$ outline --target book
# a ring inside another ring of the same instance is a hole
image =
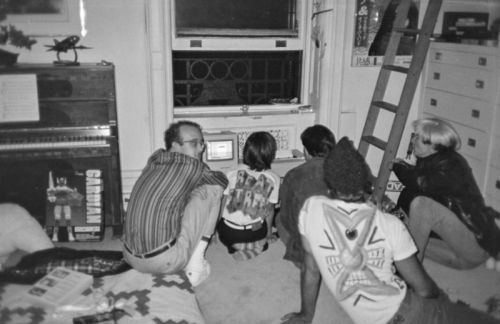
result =
[[[103,186],[102,171],[99,169],[88,169],[84,170],[50,170],[48,176],[48,183],[46,205],[46,215],[45,226],[49,234],[53,241],[97,241],[102,240],[104,215],[103,194]]]
[[[86,290],[90,288],[93,282],[93,276],[62,267],[57,267],[34,284],[32,286],[29,290],[25,292],[25,297],[35,304],[47,307],[54,307],[65,305],[73,301]]]

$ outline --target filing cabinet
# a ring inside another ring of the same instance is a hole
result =
[[[472,45],[449,43],[431,42],[429,49],[423,84],[423,98],[420,111],[422,117],[437,117],[449,121],[461,136],[462,146],[459,152],[467,159],[479,186],[488,204],[500,211],[500,48]]]

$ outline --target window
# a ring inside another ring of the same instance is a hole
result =
[[[304,0],[176,0],[171,4],[172,43],[171,50],[172,82],[174,109],[178,112],[189,112],[191,107],[195,110],[203,109],[209,113],[209,107],[220,107],[225,111],[246,106],[258,105],[264,109],[280,109],[277,104],[284,103],[302,104],[302,93],[306,87],[303,81],[304,71],[305,23],[310,21],[304,15],[311,2]]]
[[[182,0],[176,1],[175,14],[175,24],[177,37],[204,36],[218,36],[222,37],[229,36],[274,37],[298,37],[298,27],[296,13],[296,0],[291,0]]]
[[[218,51],[197,52],[184,51],[173,51],[174,107],[193,106],[257,105],[262,104],[298,102],[299,98],[301,61],[301,53],[297,51],[290,52],[284,51],[251,52],[247,51],[230,52]]]

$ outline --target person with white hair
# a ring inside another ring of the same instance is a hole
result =
[[[467,160],[458,151],[461,145],[461,138],[451,124],[438,118],[424,118],[413,121],[414,133],[412,141],[416,164],[412,165],[400,159],[396,159],[392,169],[405,187],[399,196],[398,203],[409,215],[407,223],[419,251],[417,256],[422,262],[425,256],[435,261],[450,267],[460,269],[469,269],[484,263],[490,257],[496,258],[500,251],[500,230],[495,221],[496,217],[500,218],[500,214],[486,205]],[[437,238],[432,237],[431,233],[437,234]]]

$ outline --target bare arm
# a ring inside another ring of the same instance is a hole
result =
[[[307,324],[312,323],[321,282],[321,275],[317,266],[306,238],[302,236],[302,244],[305,250],[304,263],[302,264],[301,271],[300,285],[301,289],[301,308],[300,312],[290,313],[282,317],[282,324]]]
[[[430,277],[425,270],[422,265],[418,260],[415,253],[413,255],[407,258],[400,261],[395,261],[395,265],[397,269],[403,278],[414,291],[419,295],[425,298],[437,298],[440,293],[439,289],[435,282]]]
[[[267,239],[271,239],[272,231],[272,226],[275,214],[275,205],[274,203],[270,203],[266,205],[263,217],[266,222],[267,228]]]

